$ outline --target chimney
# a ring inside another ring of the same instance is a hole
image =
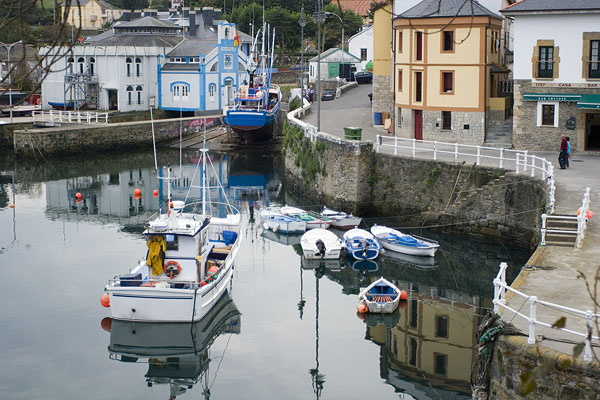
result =
[[[189,37],[191,38],[195,38],[197,30],[196,19],[196,12],[194,11],[195,12],[191,12],[189,16]]]
[[[202,9],[204,24],[206,26],[212,26],[213,24],[213,8],[211,7],[203,7]]]
[[[221,16],[222,10],[219,8],[215,8],[214,11],[214,20],[221,20]]]

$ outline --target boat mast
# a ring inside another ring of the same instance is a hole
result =
[[[206,120],[204,120],[204,131],[203,148],[201,149],[202,155],[202,210],[202,214],[206,217],[206,154],[208,150],[206,147]]]

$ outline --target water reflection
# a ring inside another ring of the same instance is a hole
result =
[[[239,334],[241,330],[241,314],[229,294],[225,294],[214,307],[201,321],[192,324],[182,323],[147,323],[113,320],[110,329],[109,358],[124,363],[143,363],[148,365],[145,379],[148,387],[155,385],[168,385],[169,399],[173,399],[191,389],[199,382],[202,386],[202,393],[205,399],[210,398],[210,388],[217,377],[216,373],[210,378],[209,367],[211,362],[210,347],[219,336],[225,334]],[[108,322],[102,321],[105,328]]]

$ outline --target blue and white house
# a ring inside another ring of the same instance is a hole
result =
[[[189,112],[220,110],[226,111],[229,106],[233,105],[234,96],[244,78],[248,61],[247,46],[243,52],[235,24],[224,21],[220,21],[217,26],[216,37],[199,40],[186,40],[163,56],[159,57],[158,70],[159,101],[157,106],[163,110]]]

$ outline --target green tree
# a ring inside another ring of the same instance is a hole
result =
[[[344,41],[359,31],[362,25],[362,17],[351,10],[345,8],[341,14],[339,6],[331,3],[324,7],[323,11],[333,13],[337,15],[342,19],[344,28]],[[335,16],[328,16],[323,27],[323,42],[325,50],[334,47],[340,47],[342,30],[342,25],[339,18]]]

